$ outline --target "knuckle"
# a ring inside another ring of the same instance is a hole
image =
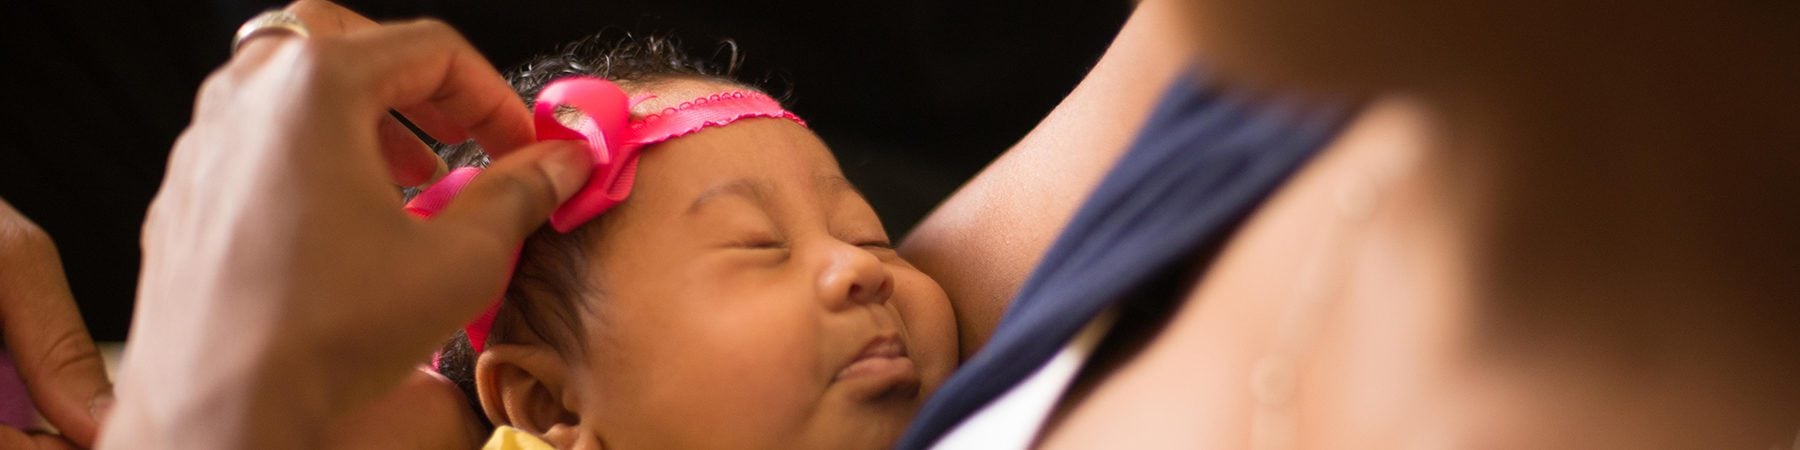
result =
[[[468,223],[464,223],[460,231],[462,235],[458,236],[459,250],[471,260],[480,261],[500,260],[509,257],[511,253],[519,249],[520,242],[513,237],[509,236],[512,232],[500,232],[492,227]]]
[[[239,79],[243,70],[230,65],[216,70],[205,78],[197,91],[195,99],[195,110],[197,115],[211,111],[214,106],[227,101],[232,98],[231,93],[240,84]]]
[[[297,0],[289,3],[282,8],[285,10],[296,14],[300,11],[312,8],[316,8],[324,6],[328,6],[331,4],[315,0]]]
[[[146,211],[144,223],[139,232],[139,241],[148,249],[158,241],[154,238],[159,237],[163,221],[164,223],[169,201],[164,197],[168,194],[158,193],[151,201]]]
[[[466,38],[456,29],[448,23],[436,18],[422,18],[409,23],[432,40],[439,40],[455,44],[459,46],[469,46]]]
[[[508,190],[508,194],[528,206],[543,207],[556,204],[558,199],[552,183],[552,177],[545,169],[538,165],[529,165],[525,170],[509,171],[505,177],[504,184]]]
[[[78,373],[99,368],[98,348],[82,329],[69,329],[60,333],[38,358],[39,375],[57,375]]]
[[[460,34],[449,24],[439,19],[433,18],[420,18],[411,22],[411,25],[416,27],[426,33],[437,35],[452,35],[460,37]]]
[[[335,55],[335,41],[326,38],[318,39],[289,39],[281,43],[285,46],[280,50],[290,54],[294,62],[309,67],[318,65],[323,62],[331,60]]]
[[[7,213],[4,217],[0,217],[0,247],[6,254],[15,252],[36,254],[47,249],[54,249],[53,240],[43,229],[29,219],[15,213]]]
[[[324,102],[332,94],[344,94],[344,90],[364,85],[358,70],[357,51],[351,44],[334,37],[295,39],[284,48],[279,67],[269,75],[279,79],[270,91],[300,102]]]
[[[339,42],[333,39],[322,38],[320,39],[296,39],[286,43],[288,46],[284,48],[289,71],[311,80],[327,81],[331,78],[343,73],[344,64],[338,64],[344,53]]]
[[[270,89],[276,86],[288,87],[330,85],[343,75],[343,68],[350,65],[339,62],[346,57],[341,44],[332,38],[300,38],[288,36],[257,37],[258,45],[270,46],[265,55],[255,58],[234,58],[203,81],[196,97],[196,116],[206,113],[221,113],[220,109],[246,100],[245,94],[257,91],[278,92],[291,92],[287,89]]]

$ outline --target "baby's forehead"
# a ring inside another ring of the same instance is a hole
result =
[[[706,182],[721,177],[739,178],[743,177],[772,179],[778,185],[809,186],[828,177],[843,178],[842,171],[830,149],[808,129],[790,121],[780,119],[754,118],[688,135],[646,147],[642,157],[654,173],[688,181]],[[640,170],[639,177],[647,175]]]
[[[680,191],[694,194],[730,179],[750,178],[770,194],[812,191],[822,187],[829,191],[848,185],[834,156],[829,149],[811,130],[795,121],[757,118],[719,126],[648,146],[643,151],[643,167],[638,174],[640,183],[668,187],[681,185]],[[674,77],[642,82],[622,81],[618,84],[633,99],[643,99],[632,107],[632,116],[639,118],[649,114],[656,114],[693,100],[727,92],[756,91],[749,87],[728,81],[701,77]]]
[[[690,77],[671,77],[651,81],[620,83],[632,98],[646,97],[646,99],[632,107],[632,117],[640,117],[680,105],[681,103],[719,93],[738,91],[756,91],[753,89],[727,81]]]

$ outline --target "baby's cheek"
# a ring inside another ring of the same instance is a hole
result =
[[[937,283],[920,272],[909,270],[896,272],[894,299],[908,333],[909,354],[920,367],[927,389],[933,389],[954,370],[957,356],[958,342],[955,318],[946,294]]]
[[[723,310],[709,316],[712,323],[694,331],[706,334],[703,342],[696,342],[693,351],[711,354],[714,364],[704,370],[704,377],[730,401],[722,401],[719,407],[734,409],[734,413],[757,415],[742,420],[766,420],[770,421],[797,420],[807,410],[821,383],[815,373],[818,363],[816,333],[808,332],[812,317],[796,307],[792,312],[779,303],[753,300],[741,302],[742,307]]]
[[[654,349],[644,348],[645,357],[633,369],[644,372],[636,386],[645,411],[656,418],[650,424],[659,428],[658,433],[678,436],[684,446],[723,448],[775,446],[784,441],[779,432],[793,429],[805,420],[818,390],[807,369],[815,365],[814,359],[799,350],[808,345],[806,334],[755,326],[760,323],[778,323],[774,318],[735,311],[694,312],[684,324],[663,324],[655,329],[659,341]]]

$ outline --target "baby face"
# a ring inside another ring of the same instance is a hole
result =
[[[943,382],[956,365],[956,326],[944,291],[932,280],[897,255],[871,206],[843,176],[832,154],[807,128],[785,119],[746,119],[645,148],[631,199],[602,217],[605,232],[587,252],[595,259],[590,277],[598,292],[585,319],[588,345],[585,361],[571,372],[571,385],[583,391],[575,408],[584,430],[614,448],[885,448],[897,439],[925,398]],[[680,80],[654,85],[655,98],[638,107],[642,113],[733,87],[712,82]]]

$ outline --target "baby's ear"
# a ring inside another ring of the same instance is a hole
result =
[[[477,358],[475,376],[476,387],[484,414],[497,426],[506,425],[543,437],[548,437],[553,430],[575,428],[579,423],[579,417],[574,408],[579,403],[573,396],[574,392],[568,391],[569,367],[562,357],[547,346],[491,343]]]

